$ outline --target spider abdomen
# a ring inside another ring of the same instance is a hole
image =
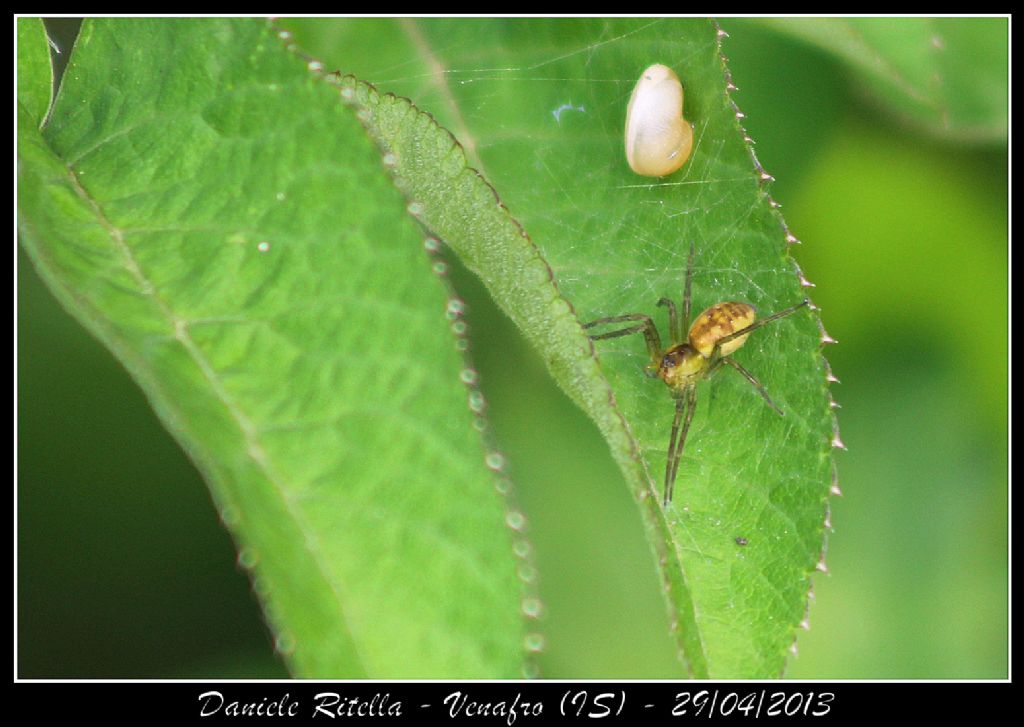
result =
[[[712,306],[697,316],[689,330],[688,336],[689,344],[706,358],[710,356],[719,340],[735,332],[748,327],[756,321],[756,312],[753,306],[739,302],[722,302]],[[749,334],[735,338],[721,345],[719,349],[720,356],[727,356],[742,346]]]

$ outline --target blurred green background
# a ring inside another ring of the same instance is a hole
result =
[[[841,343],[825,351],[840,384],[833,385],[846,452],[837,455],[843,497],[833,498],[827,573],[816,576],[809,624],[786,673],[791,678],[1005,678],[1008,673],[1008,173],[1006,136],[950,138],[899,119],[884,102],[873,102],[841,58],[757,20],[726,19],[724,48],[758,158],[777,181],[771,187],[791,229],[804,243],[794,248],[829,333]],[[285,677],[230,541],[195,470],[157,421],[138,388],[107,352],[62,311],[18,252],[18,675],[30,677]],[[625,488],[596,488],[593,483],[620,476],[594,426],[566,399],[474,279],[462,271],[455,282],[469,305],[473,350],[494,425],[531,524],[547,611],[543,676],[559,678],[672,678],[680,673],[666,634],[668,622],[638,514]],[[60,20],[54,30],[65,61],[75,24]],[[1005,43],[1006,19],[981,21]]]

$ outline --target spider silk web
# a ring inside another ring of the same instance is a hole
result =
[[[330,65],[413,101],[451,132],[547,261],[559,290],[582,322],[625,313],[646,313],[656,319],[664,344],[669,342],[666,313],[655,302],[668,296],[680,305],[689,247],[696,245],[691,317],[714,303],[730,299],[750,303],[764,316],[805,298],[800,272],[788,252],[789,234],[769,195],[769,178],[757,163],[734,102],[715,27],[704,20],[621,19],[479,19],[351,20],[308,28],[307,49]],[[787,415],[780,419],[743,378],[726,370],[698,388],[698,407],[683,456],[669,519],[691,584],[705,653],[717,674],[736,676],[780,673],[797,624],[805,615],[809,575],[820,557],[829,471],[828,444],[832,431],[816,315],[803,312],[755,332],[735,358],[755,374]],[[684,116],[694,124],[693,155],[680,171],[662,180],[637,176],[626,165],[623,140],[626,104],[641,72],[654,62],[676,69],[685,87]],[[649,358],[641,335],[596,342],[597,354],[656,492],[660,493],[674,404],[665,386],[642,375]],[[501,345],[482,334],[474,339],[474,348]],[[737,538],[759,547],[737,547]],[[515,387],[515,371],[504,372]]]

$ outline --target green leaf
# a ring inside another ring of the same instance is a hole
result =
[[[423,237],[383,169],[376,149],[338,93],[285,47],[267,22],[246,20],[135,20],[85,21],[48,126],[38,133],[31,108],[19,103],[19,230],[23,244],[43,277],[67,309],[115,353],[149,397],[160,417],[206,477],[222,519],[238,541],[240,565],[253,570],[253,584],[293,672],[308,677],[388,677],[508,678],[522,674],[528,631],[520,579],[520,516],[502,492],[501,462],[482,443],[466,400],[476,395],[467,361],[457,348],[458,305],[423,251]]]
[[[755,333],[735,358],[757,374],[787,415],[780,419],[742,378],[727,373],[700,387],[700,404],[687,443],[673,504],[663,512],[659,496],[674,405],[664,386],[643,376],[647,354],[638,336],[590,344],[579,322],[622,313],[655,313],[658,297],[680,297],[690,241],[698,248],[693,293],[695,311],[721,300],[745,300],[767,314],[802,300],[801,274],[787,251],[788,231],[765,188],[769,178],[756,162],[733,107],[715,25],[702,20],[557,20],[287,21],[299,45],[329,65],[377,83],[381,89],[408,96],[419,106],[346,77],[341,88],[378,142],[419,219],[453,247],[540,352],[560,385],[599,425],[639,506],[667,595],[673,635],[688,673],[700,677],[761,677],[778,675],[806,610],[810,576],[820,562],[832,469],[831,447],[835,433],[817,315],[806,309]],[[636,177],[623,159],[625,105],[641,71],[655,61],[674,67],[686,85],[686,117],[695,123],[696,151],[680,172],[662,181]],[[460,141],[457,145],[431,116],[446,124]]]
[[[53,72],[46,31],[40,18],[17,18],[17,40],[18,48],[17,71],[17,88],[18,102],[24,106],[29,118],[33,119],[38,127],[41,124],[49,108],[52,96]]]
[[[1009,31],[1007,18],[776,18],[758,21],[823,49],[844,61],[873,98],[905,120],[940,136],[968,141],[1000,141],[1006,138],[1008,127],[1008,109]]]

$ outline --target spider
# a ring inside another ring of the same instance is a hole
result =
[[[810,303],[808,299],[758,321],[754,306],[739,302],[724,302],[713,305],[700,314],[690,326],[691,288],[695,245],[691,244],[688,259],[683,301],[683,318],[679,319],[674,301],[663,297],[656,304],[667,307],[671,345],[663,349],[658,331],[650,316],[638,313],[596,319],[584,325],[584,330],[603,324],[640,321],[639,325],[599,334],[588,334],[592,341],[643,333],[651,361],[645,368],[646,375],[664,380],[676,402],[674,419],[669,442],[665,476],[663,505],[667,507],[671,500],[679,463],[689,427],[695,410],[697,383],[713,374],[724,364],[733,368],[751,383],[769,406],[780,415],[785,414],[772,400],[763,386],[753,374],[729,356],[742,346],[751,332],[771,322],[789,315]]]

